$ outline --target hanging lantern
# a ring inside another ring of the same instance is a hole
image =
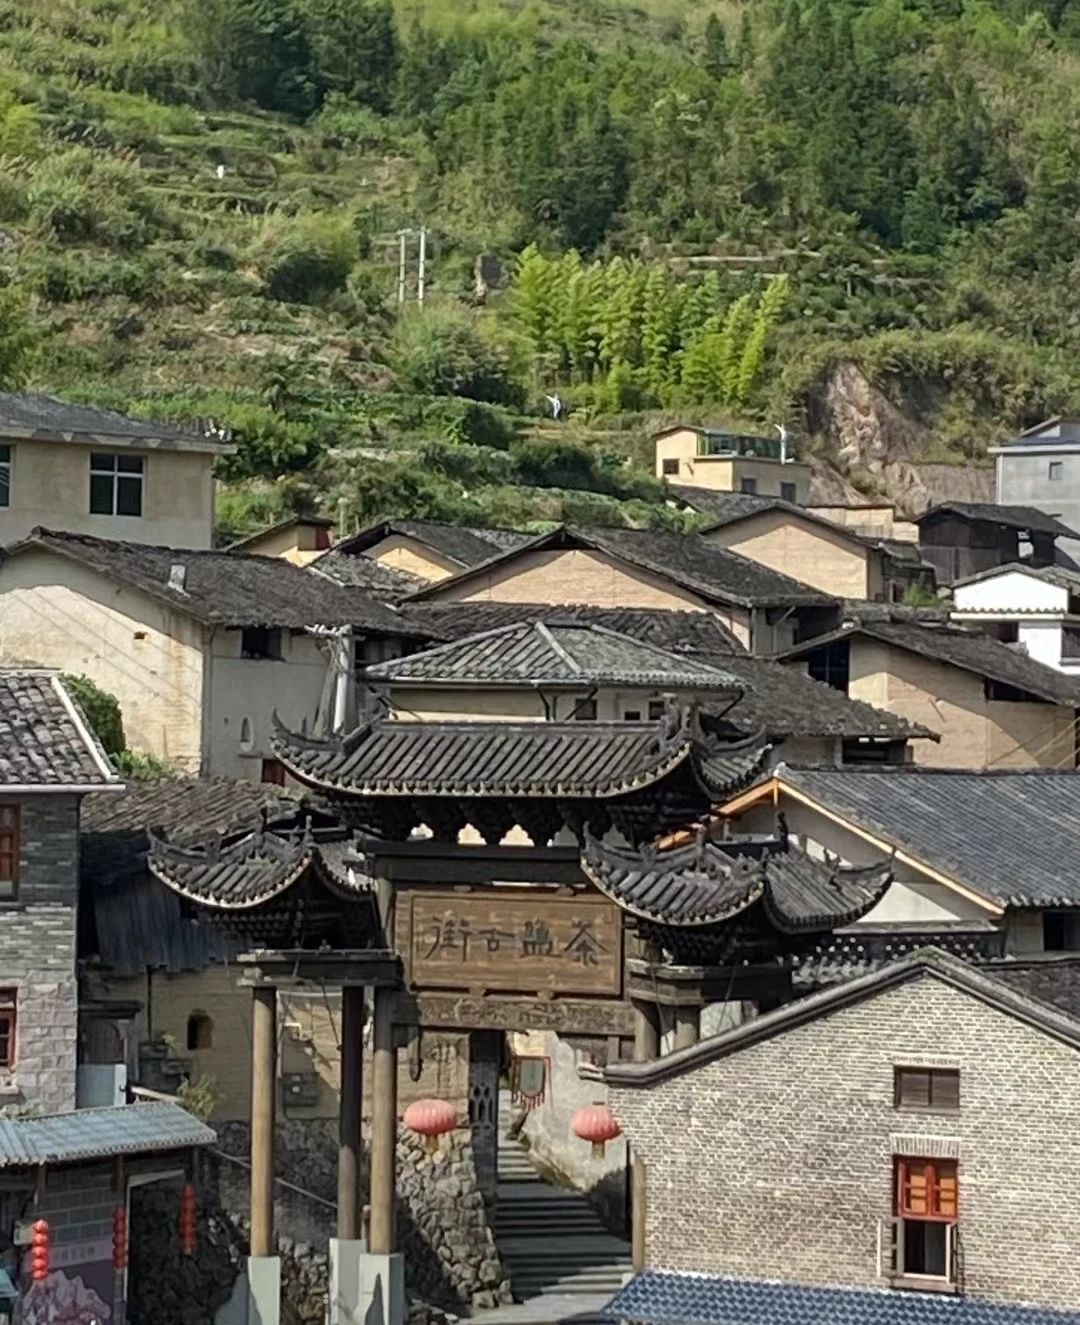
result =
[[[113,1265],[115,1271],[121,1271],[127,1267],[127,1213],[124,1206],[117,1206],[113,1212],[112,1225]]]
[[[189,1256],[195,1253],[197,1241],[197,1205],[196,1190],[193,1184],[187,1182],[181,1190],[180,1199],[180,1240],[182,1253]]]
[[[45,1280],[49,1276],[50,1246],[50,1229],[47,1221],[39,1218],[32,1226],[31,1249],[30,1257],[31,1261],[31,1275],[33,1280],[39,1282]]]
[[[609,1107],[604,1104],[594,1104],[577,1110],[571,1120],[571,1127],[575,1135],[592,1143],[592,1155],[598,1159],[604,1155],[605,1143],[621,1135],[621,1129]]]
[[[436,1099],[422,1099],[409,1105],[403,1116],[404,1125],[423,1139],[426,1150],[433,1151],[437,1148],[439,1136],[454,1130],[457,1125],[456,1109],[447,1101]]]

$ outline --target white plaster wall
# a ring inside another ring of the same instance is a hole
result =
[[[210,653],[206,725],[208,773],[259,781],[262,759],[272,757],[270,740],[274,710],[285,724],[296,731],[306,719],[309,730],[316,714],[327,675],[327,663],[313,636],[282,631],[282,659],[247,659],[240,657],[241,631],[220,629],[214,632]],[[252,750],[244,751],[240,743],[241,727],[244,716],[252,722]]]
[[[1029,620],[1018,622],[1018,644],[1025,649],[1032,658],[1056,669],[1060,669],[1062,653],[1062,628],[1060,620],[1044,621],[1035,621]]]
[[[957,611],[1025,612],[1036,611],[1066,611],[1068,604],[1068,590],[1021,571],[1010,570],[968,585],[957,586],[954,592],[954,603]]]

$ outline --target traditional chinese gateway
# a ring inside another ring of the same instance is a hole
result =
[[[420,1069],[425,1031],[451,1028],[472,1032],[472,1053],[498,1053],[499,1032],[544,1029],[591,1049],[600,1062],[655,1058],[666,1035],[678,1049],[697,1042],[703,1009],[716,1004],[773,1007],[792,998],[793,975],[825,935],[866,915],[890,885],[889,861],[854,871],[802,853],[779,822],[773,835],[710,840],[699,826],[712,806],[749,785],[765,766],[769,747],[761,736],[725,741],[696,711],[670,702],[655,722],[396,722],[380,717],[346,735],[316,740],[278,728],[274,751],[291,776],[310,790],[311,816],[196,848],[154,841],[149,859],[154,874],[202,917],[228,927],[248,947],[240,962],[253,995],[251,1293],[265,1321],[277,1320],[273,1209],[277,991],[295,986],[341,984],[343,1012],[337,1242],[333,1243],[336,1321],[358,1321],[378,1301],[389,1325],[402,1320],[402,1266],[394,1245],[397,1054],[403,1047]],[[373,1024],[370,1211],[366,1250],[361,1251],[360,1126],[363,1021],[370,1006]],[[637,1165],[633,1180],[633,1247],[640,1258],[644,1227],[644,1173]]]

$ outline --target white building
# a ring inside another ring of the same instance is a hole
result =
[[[955,584],[953,619],[976,626],[995,638],[1023,649],[1034,659],[1068,674],[1080,675],[1080,573],[1060,567],[1030,568],[1016,563],[984,571]]]

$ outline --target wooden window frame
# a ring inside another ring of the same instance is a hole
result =
[[[909,1064],[895,1064],[893,1070],[893,1105],[897,1110],[908,1112],[957,1114],[960,1110],[961,1105],[960,1084],[960,1072],[959,1068],[931,1067]],[[904,1077],[926,1076],[926,1103],[914,1102],[905,1098]],[[955,1090],[949,1090],[946,1083],[955,1083]],[[942,1100],[942,1095],[948,1095],[947,1099]]]
[[[0,1045],[2,1045],[4,1033],[2,1028],[6,1028],[7,1053],[0,1052],[0,1070],[9,1071],[15,1067],[17,1059],[18,1005],[18,990],[14,987],[0,988]]]
[[[21,844],[22,834],[21,805],[0,802],[0,899],[17,897],[19,888]]]
[[[897,1218],[927,1222],[957,1223],[959,1216],[958,1162],[954,1159],[911,1157],[905,1156],[894,1159],[894,1192],[895,1214]],[[926,1209],[920,1210],[913,1204],[912,1190],[917,1170],[923,1170],[919,1177],[925,1188],[925,1196],[921,1199]]]

